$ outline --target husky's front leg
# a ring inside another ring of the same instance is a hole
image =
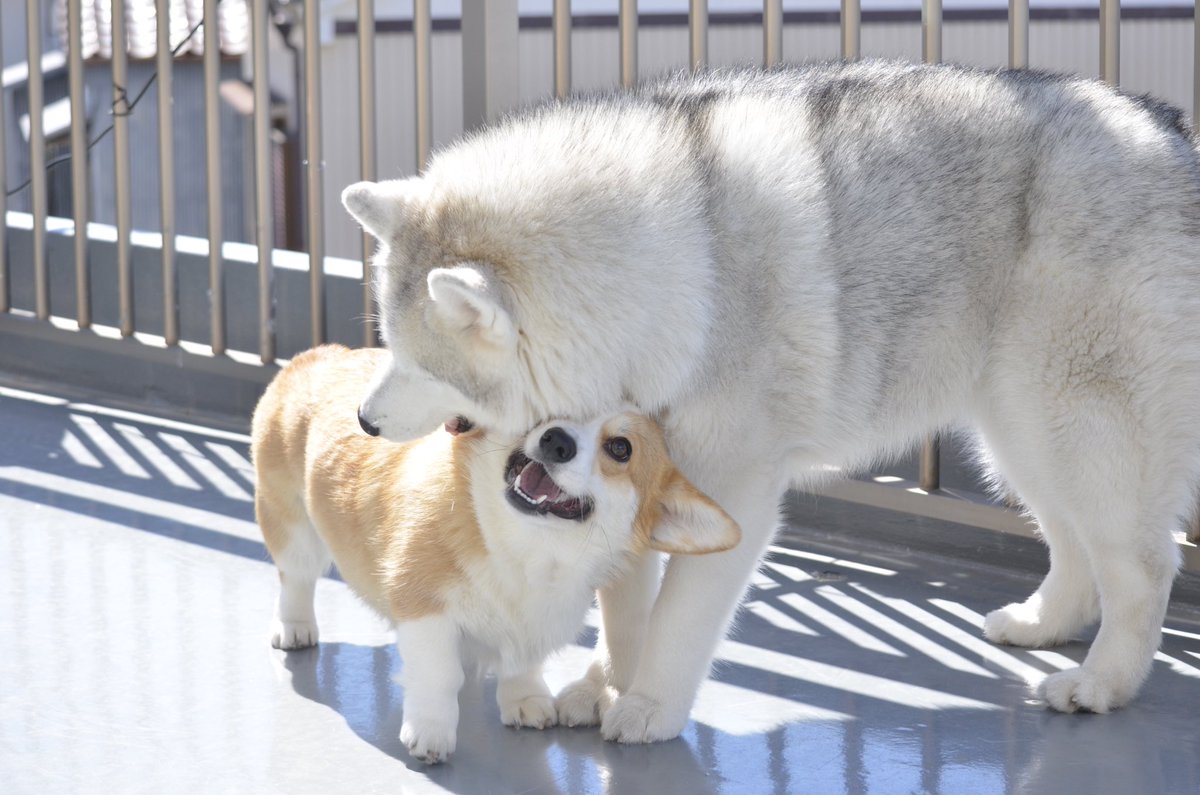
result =
[[[502,723],[509,726],[543,729],[555,726],[557,722],[557,714],[554,698],[546,684],[540,664],[531,670],[515,676],[501,678],[497,686],[497,702],[500,709]]]
[[[645,638],[651,610],[659,584],[661,559],[658,553],[650,552],[638,559],[630,570],[598,593],[602,623],[593,661],[584,677],[566,686],[558,696],[557,705],[560,722],[568,726],[588,726],[598,724],[619,693],[627,690],[632,680]]]
[[[777,493],[765,494],[755,488],[752,494],[739,494],[736,501],[721,501],[744,532],[740,545],[730,551],[700,556],[676,556],[670,560],[650,618],[648,632],[631,685],[608,709],[600,725],[605,739],[626,743],[643,743],[673,739],[684,729],[699,686],[707,676],[714,651],[731,621],[755,566],[778,525]],[[744,508],[740,511],[729,511],[735,504]]]
[[[432,616],[398,624],[396,628],[397,646],[403,662],[401,681],[405,689],[403,711],[404,717],[399,739],[416,759],[433,764],[445,761],[455,749],[458,714],[458,693],[464,681],[463,665],[460,654],[460,634],[456,623],[443,616]]]

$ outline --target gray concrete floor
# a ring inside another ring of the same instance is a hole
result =
[[[402,665],[389,641],[389,631],[333,577],[321,582],[317,598],[323,643],[315,649],[285,654],[270,648],[266,634],[277,582],[253,522],[252,483],[244,436],[35,393],[0,388],[0,790],[7,793],[114,792],[793,793],[1200,793],[1200,616],[1192,606],[1175,604],[1152,677],[1134,705],[1107,716],[1053,714],[1030,697],[1028,682],[1083,658],[1083,641],[1046,652],[996,648],[979,637],[982,612],[1025,594],[1037,583],[1036,570],[1006,565],[1005,556],[952,557],[856,536],[854,524],[876,530],[887,518],[818,500],[807,500],[758,577],[744,614],[680,739],[646,748],[605,744],[594,729],[512,730],[499,724],[492,680],[469,685],[463,694],[458,753],[449,764],[431,769],[410,761],[398,741],[403,691],[392,679]],[[557,688],[583,671],[594,636],[594,615],[578,642],[553,659],[548,676]]]

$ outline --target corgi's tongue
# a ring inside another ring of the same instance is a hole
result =
[[[555,483],[541,463],[531,460],[524,468],[518,476],[517,485],[522,492],[537,503],[558,501],[564,496],[562,491]]]

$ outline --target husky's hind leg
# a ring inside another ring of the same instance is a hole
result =
[[[291,505],[275,497],[260,483],[256,504],[256,513],[268,548],[279,572],[280,590],[271,630],[271,643],[273,647],[286,650],[314,646],[319,641],[314,606],[315,584],[331,564],[331,555],[297,499]]]
[[[1022,602],[1015,602],[989,613],[984,623],[984,634],[991,642],[1030,648],[1053,646],[1066,642],[1100,617],[1099,597],[1084,548],[1077,537],[1077,530],[1064,519],[1048,518],[1049,514],[1031,509],[1042,536],[1050,550],[1050,570],[1036,591]]]
[[[1021,645],[1041,645],[1065,639],[1091,619],[1098,602],[1101,626],[1083,666],[1051,675],[1041,685],[1039,694],[1056,710],[1104,712],[1129,702],[1148,675],[1160,637],[1171,585],[1180,555],[1171,535],[1189,501],[1195,457],[1186,409],[1181,411],[1174,390],[1126,377],[1117,354],[1103,359],[1066,357],[1071,366],[1055,380],[1053,367],[1027,382],[1026,398],[1007,405],[1021,410],[1012,423],[994,425],[988,441],[1001,444],[997,462],[1019,493],[1026,489],[1037,518],[1062,517],[1042,527],[1051,548],[1051,572],[1029,600],[990,614],[984,628],[990,639]],[[992,410],[1005,403],[1003,396],[993,395]],[[1022,452],[1020,460],[1003,452]],[[1011,382],[1021,379],[1010,370]]]

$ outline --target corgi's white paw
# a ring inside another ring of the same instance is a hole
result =
[[[456,748],[456,724],[438,720],[406,720],[402,724],[400,739],[414,758],[428,764],[438,764],[447,760]]]
[[[1025,603],[1013,603],[991,612],[986,615],[983,629],[985,637],[993,643],[1026,648],[1034,648],[1058,645],[1066,641],[1074,628],[1066,628],[1041,616],[1036,608]]]
[[[317,645],[319,638],[318,628],[315,620],[299,621],[286,621],[276,618],[271,631],[271,645],[275,648],[285,650],[299,649]]]
[[[603,717],[601,724],[602,736],[607,740],[630,744],[655,742],[673,739],[681,733],[687,723],[688,711],[669,710],[656,700],[638,693],[628,693],[616,699]]]
[[[618,696],[616,690],[589,677],[585,677],[566,686],[557,697],[556,703],[560,724],[570,727],[594,726],[600,723]]]
[[[548,694],[532,694],[522,698],[505,701],[500,704],[501,719],[504,724],[509,726],[542,729],[550,728],[556,725],[558,721],[558,716],[553,697]]]
[[[1104,713],[1127,703],[1136,692],[1137,688],[1112,679],[1096,675],[1082,666],[1050,675],[1039,685],[1038,694],[1051,707],[1062,712],[1086,711],[1096,713]]]

